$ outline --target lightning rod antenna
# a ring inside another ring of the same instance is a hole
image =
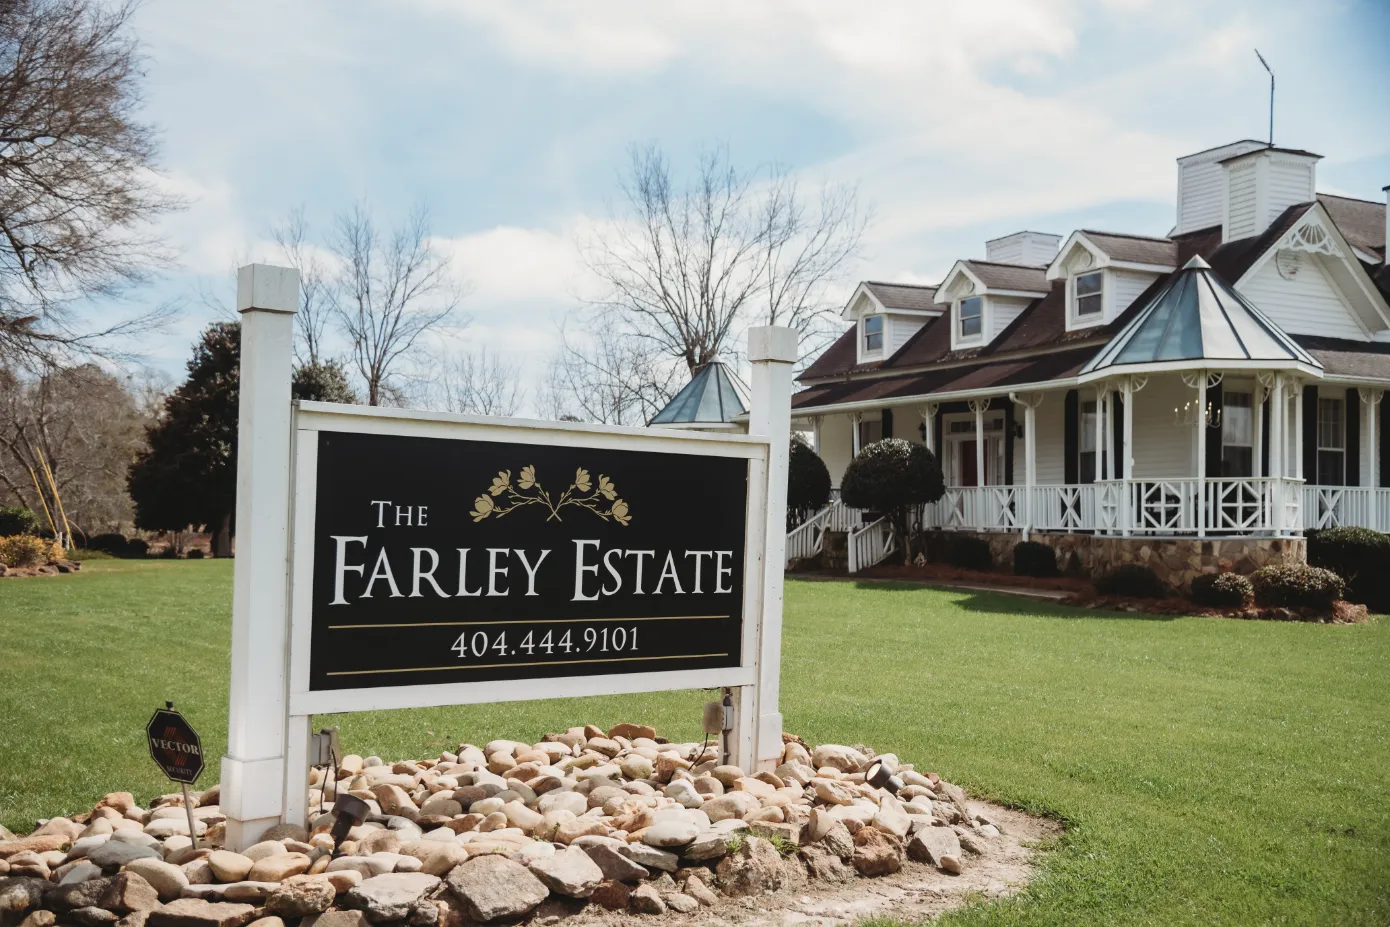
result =
[[[1269,140],[1268,145],[1270,148],[1274,147],[1274,106],[1275,84],[1275,74],[1257,48],[1255,52],[1261,64],[1268,73],[1270,77],[1269,125]]]

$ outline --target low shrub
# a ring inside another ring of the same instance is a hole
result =
[[[1197,604],[1217,608],[1241,608],[1253,600],[1254,594],[1252,583],[1248,578],[1239,574],[1228,573],[1204,574],[1193,579],[1191,585],[1192,599]]]
[[[1059,575],[1056,552],[1048,545],[1035,541],[1025,541],[1016,545],[1013,550],[1013,571],[1015,575],[1035,577],[1053,577]]]
[[[951,565],[963,569],[986,571],[993,569],[993,556],[988,542],[980,538],[967,535],[955,536],[948,550],[947,562]]]
[[[88,549],[89,548],[74,548],[67,551],[67,559],[80,562],[102,560],[110,560],[115,559],[112,555],[104,551]]]
[[[1137,564],[1123,564],[1102,575],[1093,582],[1097,593],[1108,596],[1144,598],[1167,598],[1171,591],[1168,586],[1151,568]]]
[[[1366,605],[1375,611],[1390,612],[1390,535],[1359,527],[1340,527],[1309,533],[1307,545],[1308,565],[1334,571],[1344,580],[1344,597],[1349,601]]]
[[[125,555],[129,543],[126,537],[118,533],[105,533],[91,536],[85,544],[87,550],[103,552],[119,558]]]
[[[132,538],[127,541],[124,552],[120,556],[128,558],[138,559],[147,556],[149,548],[148,542],[139,538]]]
[[[199,560],[205,558],[205,553],[200,547],[193,547],[187,551],[186,558],[192,560]]]
[[[0,537],[36,534],[39,524],[38,517],[29,508],[14,506],[16,507],[0,507]]]
[[[1344,583],[1341,577],[1331,570],[1298,564],[1265,566],[1251,575],[1256,604],[1266,607],[1304,607],[1322,610],[1330,610],[1334,601],[1343,597]]]
[[[0,537],[0,563],[7,567],[24,567],[40,565],[62,557],[64,550],[53,541],[26,534]]]

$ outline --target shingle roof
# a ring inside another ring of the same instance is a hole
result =
[[[1382,202],[1367,201],[1328,194],[1318,194],[1317,197],[1343,236],[1353,247],[1377,256],[1384,262],[1386,255],[1386,204]]]
[[[1390,343],[1371,343],[1318,336],[1294,335],[1293,338],[1321,363],[1327,376],[1362,377],[1384,379],[1390,379]]]
[[[970,270],[988,289],[1013,290],[1042,293],[1050,291],[1050,283],[1046,278],[1045,267],[1011,264],[973,260],[968,260],[963,262]]]
[[[795,394],[792,399],[793,409],[855,402],[872,402],[897,398],[927,395],[938,392],[1007,387],[1074,376],[1094,352],[1096,347],[1092,346],[1014,360],[983,361],[977,364],[935,369],[917,373],[814,385]]]
[[[852,326],[844,332],[810,365],[798,376],[797,380],[811,380],[842,375],[856,369],[857,355],[857,326]]]
[[[936,285],[917,285],[888,283],[866,280],[863,284],[886,309],[896,309],[930,311],[940,311],[941,307],[934,302],[937,289]]]
[[[1178,246],[1174,239],[1131,235],[1082,229],[1083,234],[1113,260],[1125,262],[1176,267]]]

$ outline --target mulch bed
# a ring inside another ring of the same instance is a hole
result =
[[[1333,624],[1350,624],[1363,623],[1369,620],[1367,607],[1337,599],[1330,613],[1311,608],[1249,607],[1225,609],[1197,605],[1190,600],[1176,597],[1157,599],[1130,597],[1100,596],[1092,592],[1077,594],[1062,600],[1058,603],[1083,608],[1171,616],[1223,617],[1250,620],[1267,620]]]
[[[878,579],[897,579],[951,583],[971,583],[1076,593],[1081,594],[1092,592],[1092,584],[1088,578],[1076,576],[1038,577],[1020,576],[1001,571],[985,571],[964,569],[942,564],[926,564],[922,565],[880,565],[861,571],[860,575]]]
[[[1251,620],[1269,620],[1335,624],[1364,623],[1370,619],[1366,606],[1338,600],[1330,613],[1308,608],[1249,607],[1226,609],[1198,605],[1189,599],[1175,596],[1161,599],[1097,595],[1090,579],[1082,576],[1032,577],[1015,575],[1009,572],[970,570],[942,564],[880,565],[862,571],[860,575],[870,578],[950,583],[964,583],[1067,592],[1073,593],[1057,603],[1082,608],[1170,616],[1224,617]]]

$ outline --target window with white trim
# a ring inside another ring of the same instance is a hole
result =
[[[1253,477],[1254,446],[1254,417],[1253,398],[1250,392],[1234,391],[1225,391],[1223,395],[1221,476],[1226,477]]]
[[[1090,319],[1099,316],[1103,308],[1103,271],[1097,271],[1078,275],[1074,279],[1074,298],[1075,314],[1078,319]]]
[[[1322,485],[1343,485],[1345,480],[1345,453],[1346,445],[1344,404],[1342,399],[1319,397],[1317,405],[1316,435],[1317,439],[1317,464],[1316,483]]]
[[[880,315],[874,315],[863,318],[863,353],[875,353],[881,351],[883,347],[883,329],[884,317]]]
[[[1002,412],[990,412],[983,415],[984,437],[984,463],[985,471],[983,484],[978,477],[975,447],[977,437],[974,416],[946,420],[944,427],[944,475],[948,486],[957,487],[1003,484],[1005,475],[1004,420]]]
[[[983,297],[977,296],[962,299],[959,304],[959,334],[961,338],[972,338],[980,335],[982,331]]]

